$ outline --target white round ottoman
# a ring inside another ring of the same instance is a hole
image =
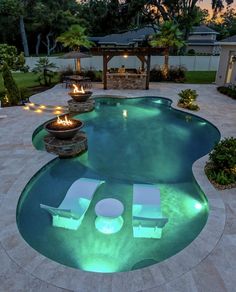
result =
[[[118,232],[122,228],[123,224],[123,220],[122,215],[124,210],[124,206],[123,205],[119,200],[112,198],[108,198],[100,201],[96,204],[95,208],[95,212],[97,216],[96,220],[95,221],[95,226],[97,230],[105,234],[112,234]]]

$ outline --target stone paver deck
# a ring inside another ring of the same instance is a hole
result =
[[[188,246],[178,254],[158,264],[139,270],[123,273],[107,274],[89,273],[63,266],[46,258],[27,245],[20,235],[16,225],[15,213],[18,199],[24,187],[33,175],[43,166],[55,157],[47,153],[35,150],[32,144],[32,133],[39,125],[52,117],[49,112],[37,113],[30,111],[25,111],[20,107],[0,109],[0,115],[7,115],[5,119],[0,119],[0,178],[0,209],[1,213],[0,226],[0,257],[1,261],[0,278],[0,291],[8,292],[15,291],[99,291],[103,292],[110,291],[128,292],[137,291],[155,292],[160,291],[207,291],[211,292],[235,291],[236,279],[236,189],[221,191],[215,190],[204,175],[204,165],[208,156],[203,157],[194,163],[193,170],[196,179],[209,200],[210,210],[209,218],[206,225],[198,237]],[[160,83],[151,85],[150,91],[114,90],[102,91],[100,83],[94,86],[95,95],[140,96],[161,96],[171,98],[175,108],[177,100],[177,93],[181,90],[187,88],[197,89],[199,96],[198,102],[201,110],[196,114],[207,119],[217,126],[221,132],[222,137],[231,136],[236,136],[236,101],[218,93],[214,85],[194,85]],[[66,89],[59,85],[49,91],[37,95],[31,98],[32,102],[40,104],[64,106],[68,99]]]

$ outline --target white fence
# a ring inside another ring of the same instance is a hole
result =
[[[170,66],[184,66],[187,70],[192,71],[217,71],[219,64],[219,56],[170,56],[170,61],[169,59]],[[123,56],[118,56],[112,58],[108,65],[109,68],[117,68],[123,65],[127,68],[137,68],[141,66],[139,59],[136,57],[131,56],[125,59]],[[90,58],[81,59],[81,66],[85,69],[102,70],[103,64],[102,56],[94,56]],[[58,66],[58,71],[66,68],[69,66],[74,68],[74,60],[58,58],[59,57],[49,57],[50,61],[54,63]],[[151,68],[162,65],[164,61],[164,56],[151,56]],[[38,59],[37,57],[26,57],[26,63],[30,68],[31,71],[34,67]]]

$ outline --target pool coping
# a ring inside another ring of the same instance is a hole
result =
[[[208,199],[210,211],[208,219],[206,224],[198,236],[185,248],[175,255],[157,264],[142,269],[126,272],[113,273],[109,274],[88,272],[64,266],[47,258],[40,254],[28,245],[21,236],[16,225],[16,209],[19,197],[25,186],[34,174],[49,162],[53,160],[56,156],[36,150],[32,147],[29,151],[33,154],[32,163],[32,167],[23,172],[2,199],[2,203],[0,207],[3,220],[0,223],[1,230],[7,226],[6,232],[1,232],[1,245],[9,257],[20,267],[36,278],[56,287],[72,291],[80,289],[83,291],[90,289],[95,291],[98,287],[101,291],[111,291],[111,286],[113,290],[128,291],[141,291],[162,286],[175,280],[191,270],[204,260],[214,249],[223,234],[226,217],[224,204],[218,192],[211,184],[208,180],[204,172],[204,166],[208,156],[207,155],[195,161],[192,168],[194,177]],[[176,107],[172,102],[171,107],[180,111],[190,113],[190,112]],[[13,244],[9,244],[9,240],[14,240]],[[200,111],[197,117],[202,117]],[[33,137],[27,137],[31,140]]]

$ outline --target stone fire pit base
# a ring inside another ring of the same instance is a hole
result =
[[[75,113],[79,113],[88,112],[93,110],[95,106],[95,102],[94,99],[88,99],[87,101],[83,102],[77,102],[72,99],[68,101],[68,103],[69,111]]]
[[[79,132],[71,139],[64,140],[55,138],[55,137],[50,134],[46,135],[44,138],[45,147],[47,151],[47,152],[55,154],[62,158],[73,157],[83,153],[83,152],[87,150],[87,138],[85,133],[83,132]]]

